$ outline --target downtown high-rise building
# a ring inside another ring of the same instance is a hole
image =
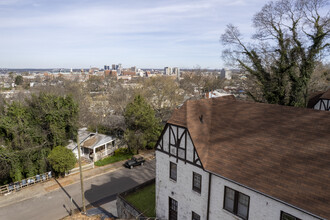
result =
[[[178,77],[180,77],[180,69],[178,67],[174,67],[172,73],[173,74],[177,76]]]
[[[172,68],[170,67],[165,67],[164,70],[164,75],[171,75],[172,73]]]

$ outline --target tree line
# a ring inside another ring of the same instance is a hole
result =
[[[4,103],[0,108],[0,183],[4,183],[18,181],[24,178],[48,171],[50,168],[47,162],[47,157],[53,148],[57,146],[66,146],[69,139],[75,139],[78,127],[78,105],[71,96],[59,96],[43,93],[37,95],[33,95],[24,102],[20,102]]]

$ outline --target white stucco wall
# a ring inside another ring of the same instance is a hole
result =
[[[174,198],[178,203],[178,219],[186,220],[184,219],[190,220],[191,218],[192,211],[198,214],[204,219],[205,218],[201,216],[206,216],[207,208],[208,182],[208,173],[197,167],[188,163],[184,164],[183,160],[178,160],[178,163],[176,163],[176,158],[172,157],[158,151],[156,151],[156,211],[157,217],[164,219],[168,219],[169,205],[169,197]],[[203,176],[202,177],[201,193],[196,192],[192,189],[192,185],[193,171]],[[169,178],[169,167],[170,161],[177,164],[177,181],[174,181]]]
[[[330,108],[329,108],[330,104],[330,100],[322,99],[320,100],[315,104],[314,109],[319,110],[324,110],[329,109],[329,110],[330,112]]]
[[[214,175],[212,175],[211,185],[210,208],[210,220],[222,219],[224,220],[241,219],[233,214],[223,209],[224,195],[225,186],[229,187],[244,194],[250,196],[249,219],[276,220],[280,220],[281,210],[303,220],[314,220],[319,219],[312,216],[291,207],[282,203],[246,188],[238,185],[234,183]]]
[[[183,161],[160,151],[156,150],[156,214],[158,218],[164,219],[168,219],[169,207],[169,196],[178,202],[178,220],[191,219],[192,211],[200,215],[202,219],[206,219],[207,213],[207,203],[209,182],[209,173],[198,167],[189,163]],[[261,194],[244,187],[220,177],[212,174],[209,219],[214,220],[221,219],[225,220],[240,219],[239,217],[223,209],[224,195],[224,190],[226,186],[245,194],[250,197],[249,215],[249,219],[276,220],[280,219],[281,210],[301,219],[308,220],[314,220],[319,219]],[[200,194],[192,190],[192,185],[193,171],[202,175],[202,189]],[[170,162],[177,163],[177,181],[174,181],[169,178],[169,172]],[[192,162],[193,154],[193,145],[189,135],[187,138],[187,158]],[[164,150],[168,152],[168,131],[165,131],[163,140]],[[183,128],[179,128],[179,135],[183,132]],[[180,146],[184,147],[184,142],[182,139]],[[172,138],[171,142],[172,144],[175,138]]]
[[[189,163],[185,163],[184,161],[168,155],[158,151],[156,151],[156,211],[157,217],[167,219],[169,211],[169,196],[178,202],[178,219],[191,219],[192,210],[203,218],[202,216],[206,215],[207,208],[208,182],[209,174],[202,169]],[[196,192],[192,189],[193,177],[193,171],[201,175],[202,175],[202,186],[201,193]],[[187,136],[187,150],[186,159],[191,162],[193,161],[193,156],[194,150],[192,142],[189,136]],[[169,178],[170,161],[177,164],[177,181],[174,181]],[[168,141],[169,133],[169,129],[167,129],[164,134],[164,138],[163,143],[165,151],[168,151],[169,139]],[[180,137],[184,130],[183,128],[178,128],[178,136],[176,133],[176,127],[173,126],[174,134],[171,134],[171,143],[174,144],[174,135]],[[185,138],[181,139],[180,147],[184,148],[185,144]],[[178,154],[180,158],[184,158],[184,152],[180,156],[180,151]],[[176,151],[173,148],[172,153]]]

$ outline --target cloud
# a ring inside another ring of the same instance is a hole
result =
[[[19,3],[19,0],[0,0],[0,6],[7,6],[17,4],[18,1]]]
[[[217,66],[219,62],[214,60],[219,59],[220,49],[219,38],[227,23],[241,21],[240,26],[244,26],[243,30],[250,31],[245,27],[249,22],[248,17],[255,10],[252,3],[258,0],[182,0],[178,1],[170,0],[162,1],[146,0],[142,1],[130,0],[96,0],[92,1],[74,0],[59,0],[55,1],[37,0],[18,0],[14,1],[0,0],[0,46],[5,53],[12,54],[19,48],[21,55],[16,57],[17,62],[26,63],[24,57],[31,62],[35,60],[34,66],[38,66],[38,60],[45,60],[47,56],[51,60],[56,59],[60,60],[54,63],[66,63],[71,59],[88,66],[90,57],[86,54],[96,55],[92,60],[117,59],[122,59],[133,64],[138,54],[146,59],[153,57],[153,62],[157,63],[176,62],[180,63],[188,62],[191,57],[193,65],[197,65],[198,55],[206,64],[207,56],[212,63],[205,66]],[[11,63],[10,58],[0,55],[0,66]],[[162,55],[155,56],[158,52]],[[175,61],[170,57],[176,57]],[[210,57],[214,57],[213,61]]]

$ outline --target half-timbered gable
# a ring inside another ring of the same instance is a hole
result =
[[[319,92],[312,95],[309,100],[308,107],[317,110],[330,111],[330,89],[326,90],[328,91],[323,92]]]
[[[315,104],[314,109],[319,110],[330,111],[330,99],[321,99]]]
[[[197,152],[195,148],[190,135],[188,129],[183,127],[167,123],[165,127],[163,133],[158,141],[156,146],[156,150],[166,154],[170,157],[174,157],[177,160],[181,160],[185,163],[189,163],[198,167],[202,167],[202,165]]]

